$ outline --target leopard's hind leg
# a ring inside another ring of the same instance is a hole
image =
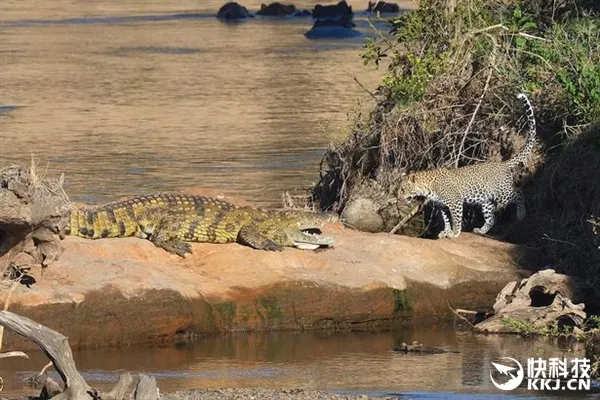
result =
[[[485,222],[483,226],[479,228],[473,228],[473,232],[480,234],[486,234],[493,226],[495,222],[495,216],[496,206],[493,202],[490,202],[482,204],[482,210]]]
[[[521,221],[522,220],[526,217],[526,213],[524,197],[521,189],[520,188],[516,188],[514,192],[513,198],[512,200],[516,203],[517,211],[516,216],[517,220]]]
[[[451,222],[447,214],[443,209],[442,214],[445,226],[443,231],[438,234],[438,238],[445,238],[443,237],[453,238],[459,236],[461,232],[462,228],[463,204],[459,202],[456,204],[449,204],[448,209],[450,214]]]

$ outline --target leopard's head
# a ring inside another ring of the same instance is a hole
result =
[[[431,191],[429,175],[424,171],[408,174],[404,174],[397,194],[398,199],[404,199],[407,203],[418,197],[426,197],[430,195]]]

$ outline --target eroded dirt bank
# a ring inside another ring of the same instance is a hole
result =
[[[9,309],[66,334],[73,348],[162,341],[220,331],[245,330],[337,328],[359,328],[393,324],[402,321],[427,321],[451,316],[447,302],[456,308],[486,310],[491,306],[498,291],[508,282],[520,276],[513,261],[519,252],[517,247],[466,233],[456,240],[434,241],[383,234],[370,234],[349,230],[334,223],[325,230],[336,239],[334,248],[315,252],[287,249],[280,253],[259,251],[240,245],[192,244],[193,254],[183,259],[165,252],[147,241],[134,238],[88,240],[69,236],[62,242],[64,249],[59,261],[42,270],[40,279],[30,288],[20,285],[13,291]],[[7,348],[31,348],[30,344],[7,332],[3,341]],[[2,303],[7,292],[0,294]]]

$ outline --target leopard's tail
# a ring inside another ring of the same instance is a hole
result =
[[[534,114],[533,108],[528,98],[524,93],[520,93],[517,97],[522,103],[525,110],[525,114],[527,118],[528,128],[527,138],[525,147],[515,156],[506,162],[512,166],[517,166],[524,162],[533,149],[535,143],[536,137],[536,122]]]

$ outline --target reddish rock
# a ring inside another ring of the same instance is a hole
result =
[[[430,321],[435,318],[450,318],[447,301],[455,308],[486,310],[493,304],[496,295],[507,282],[521,278],[513,260],[518,256],[518,247],[465,233],[455,240],[427,240],[384,234],[369,234],[345,229],[333,223],[325,231],[336,238],[335,248],[313,252],[287,248],[282,252],[257,251],[241,245],[192,244],[193,254],[183,259],[165,252],[147,241],[134,238],[90,240],[68,236],[63,242],[65,250],[60,260],[43,270],[43,275],[31,289],[20,286],[13,292],[9,309],[27,316],[67,335],[73,348],[128,344],[136,342],[157,342],[221,331],[239,330],[365,327],[388,325],[404,321]],[[4,342],[7,348],[29,348],[33,346],[6,332]],[[1,305],[7,293],[0,293]]]

